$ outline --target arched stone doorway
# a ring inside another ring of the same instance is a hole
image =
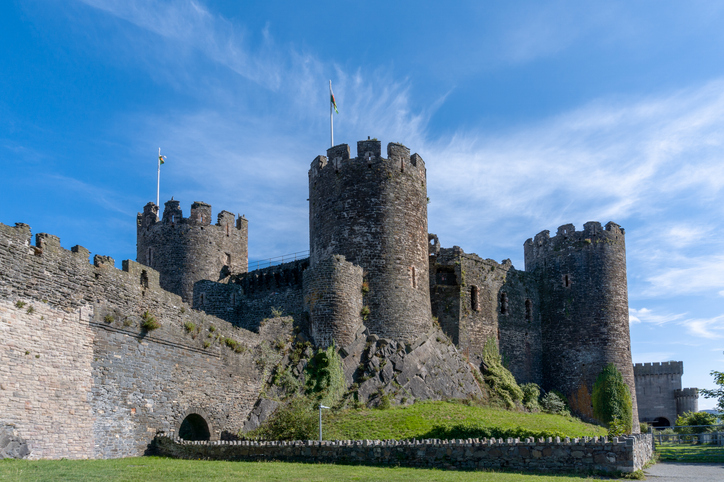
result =
[[[178,434],[181,439],[193,441],[206,441],[210,440],[210,430],[207,422],[202,416],[196,413],[190,413],[183,421],[180,426]]]
[[[658,417],[650,424],[654,427],[670,427],[671,425],[670,421],[667,418],[663,417]]]

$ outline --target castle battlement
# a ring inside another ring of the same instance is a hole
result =
[[[571,250],[579,250],[604,245],[619,245],[623,248],[625,241],[625,230],[619,225],[613,222],[609,222],[603,228],[600,222],[592,221],[584,224],[584,230],[576,231],[574,224],[566,224],[559,227],[555,236],[551,237],[549,229],[542,231],[532,238],[527,239],[524,243],[525,266],[527,271],[531,271],[540,265],[546,257],[565,255]]]
[[[309,174],[310,180],[329,172],[339,173],[351,164],[362,165],[366,164],[367,168],[378,168],[385,167],[390,170],[398,170],[402,172],[410,172],[424,177],[426,172],[423,159],[417,153],[410,155],[410,149],[400,143],[388,143],[387,148],[387,158],[383,158],[381,154],[381,142],[377,140],[365,140],[357,142],[357,157],[351,158],[349,144],[342,144],[329,148],[326,156],[317,156],[311,164]]]
[[[683,375],[683,361],[669,361],[667,362],[641,363],[634,364],[634,376],[649,375],[655,375],[672,374]]]
[[[217,224],[211,225],[212,217],[211,205],[199,201],[192,203],[189,217],[184,217],[179,201],[172,199],[165,204],[162,220],[158,220],[158,207],[152,201],[145,205],[143,212],[137,215],[137,261],[159,271],[162,288],[182,296],[185,302],[191,302],[193,298],[193,284],[203,279],[217,281],[232,274],[246,272],[248,268],[248,220],[243,216],[236,217],[232,212],[222,211],[217,215]]]
[[[180,207],[180,202],[172,198],[171,200],[166,202],[164,206],[164,210],[162,219],[158,218],[159,207],[152,202],[147,203],[144,207],[143,213],[139,213],[137,217],[137,223],[138,227],[148,229],[156,225],[172,225],[203,226],[201,227],[211,226],[212,216],[211,205],[206,203],[197,201],[192,204],[189,217],[183,217],[183,213]],[[214,226],[226,230],[230,229],[243,230],[249,221],[242,215],[237,217],[229,211],[223,210],[217,216],[217,222]]]
[[[698,388],[684,388],[679,390],[675,390],[674,395],[677,398],[693,398],[698,399],[699,393]]]

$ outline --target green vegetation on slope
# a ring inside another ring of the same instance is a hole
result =
[[[529,413],[451,402],[420,402],[410,406],[393,407],[387,410],[367,409],[357,410],[353,409],[332,413],[324,412],[324,438],[333,440],[362,439],[401,439],[511,437],[561,437],[606,436],[606,430],[601,427],[584,423],[575,418],[544,413]]]
[[[128,481],[195,481],[202,480],[225,481],[338,481],[402,481],[406,482],[431,481],[464,482],[568,482],[579,481],[584,477],[547,475],[525,475],[510,473],[451,471],[394,467],[390,468],[378,467],[270,462],[239,462],[178,460],[152,457],[106,460],[60,460],[54,461],[0,460],[0,480],[17,481],[77,481],[100,480],[105,482]]]

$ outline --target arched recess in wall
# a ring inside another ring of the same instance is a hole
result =
[[[651,424],[652,426],[657,427],[670,427],[671,425],[670,421],[667,418],[663,417],[657,417]]]
[[[207,422],[200,414],[192,413],[185,417],[180,426],[179,429],[178,435],[181,439],[193,441],[206,441],[210,440],[210,430]]]
[[[218,440],[218,436],[214,430],[211,422],[211,418],[204,410],[199,407],[192,407],[179,417],[179,424],[177,430],[178,437],[187,440]]]

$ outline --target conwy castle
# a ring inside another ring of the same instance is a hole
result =
[[[696,407],[695,392],[681,392],[681,367],[632,365],[628,318],[625,233],[616,223],[587,222],[579,232],[572,224],[560,226],[553,237],[546,230],[523,242],[525,270],[465,252],[460,247],[444,248],[437,235],[428,233],[426,167],[422,158],[401,144],[389,144],[384,158],[379,140],[358,141],[356,158],[345,143],[314,159],[309,170],[309,258],[248,271],[248,220],[223,210],[213,222],[211,205],[194,201],[186,218],[177,199],[166,202],[162,213],[150,202],[137,217],[137,260],[124,260],[119,271],[113,259],[96,254],[89,264],[90,251],[80,245],[65,250],[56,236],[39,232],[33,244],[29,225],[0,226],[0,438],[22,458],[106,458],[143,455],[156,434],[195,439],[232,440],[238,433],[258,426],[278,405],[268,387],[272,374],[287,365],[297,375],[305,367],[290,365],[289,347],[302,339],[318,349],[335,345],[342,359],[349,389],[364,403],[372,404],[385,393],[398,405],[421,399],[463,398],[480,395],[479,375],[485,343],[494,343],[519,383],[535,382],[545,390],[562,392],[577,415],[592,418],[591,395],[593,382],[607,363],[615,363],[630,388],[634,405],[634,432],[638,431],[637,399],[650,421]],[[663,386],[651,377],[670,372],[678,375],[678,384],[669,376],[667,388],[683,401],[659,413],[640,400],[653,394],[639,389],[639,377],[649,377],[646,387]]]

